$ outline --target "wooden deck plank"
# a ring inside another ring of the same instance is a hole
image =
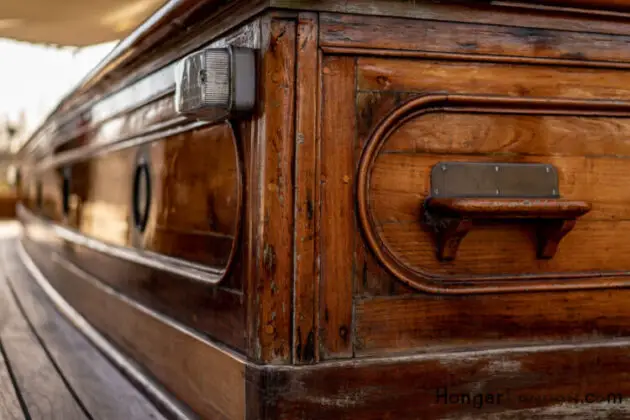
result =
[[[93,347],[91,343],[62,316],[55,309],[43,290],[38,286],[22,265],[16,252],[16,242],[12,240],[10,244],[4,243],[0,255],[6,275],[24,313],[66,379],[93,419],[164,419],[161,413],[100,353]]]
[[[11,377],[2,351],[0,351],[0,419],[5,420],[17,420],[25,418],[15,391]],[[0,309],[0,330],[2,329],[3,317],[2,318],[3,313]],[[0,300],[0,305],[4,305],[3,301]]]
[[[30,329],[18,307],[11,293],[4,273],[0,273],[0,300],[4,309],[3,314],[5,318],[4,326],[0,332],[0,341],[12,370],[19,392],[22,396],[30,418],[35,419],[65,420],[84,419],[88,418],[63,381],[60,375]]]

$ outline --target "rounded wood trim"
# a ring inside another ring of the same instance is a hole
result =
[[[369,201],[370,177],[374,163],[381,149],[392,133],[410,120],[424,114],[435,112],[454,112],[461,111],[477,113],[502,114],[589,116],[621,117],[630,118],[630,103],[624,102],[526,98],[494,96],[456,95],[426,95],[414,98],[394,110],[379,123],[371,132],[359,162],[356,187],[358,220],[360,228],[368,247],[381,264],[395,277],[412,287],[428,293],[449,294],[499,293],[514,292],[630,287],[630,271],[602,272],[595,271],[589,272],[507,275],[457,276],[447,277],[411,267],[399,259],[382,239],[377,230],[371,214]]]
[[[238,250],[240,247],[242,225],[243,225],[244,212],[245,206],[243,205],[245,184],[244,186],[244,177],[243,158],[240,146],[240,136],[238,136],[234,126],[234,122],[227,120],[223,124],[227,125],[230,131],[233,144],[236,161],[237,183],[237,194],[236,213],[237,215],[234,228],[234,237],[225,268],[219,280],[219,282],[226,278],[231,272],[234,267]]]

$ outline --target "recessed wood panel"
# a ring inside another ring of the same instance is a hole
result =
[[[158,253],[202,263],[222,270],[226,267],[232,254],[240,222],[241,200],[241,183],[240,162],[232,129],[227,123],[195,132],[182,134],[168,140],[153,143],[150,150],[155,200],[143,241],[144,247]]]
[[[626,193],[622,175],[630,169],[625,153],[626,134],[630,129],[630,121],[622,106],[615,110],[601,102],[515,100],[474,96],[449,97],[436,95],[413,99],[388,116],[374,131],[360,163],[359,192],[360,220],[373,250],[391,270],[397,264],[411,274],[396,274],[404,280],[417,275],[430,283],[439,278],[472,281],[474,276],[484,276],[483,281],[514,275],[536,279],[536,275],[562,274],[565,278],[572,273],[583,279],[590,272],[592,277],[629,277],[630,267],[623,257],[626,237],[630,232],[626,208],[630,198]],[[436,236],[424,216],[423,201],[431,195],[430,174],[434,165],[442,161],[524,163],[536,162],[555,165],[560,179],[560,196],[564,199],[581,200],[592,206],[592,212],[580,219],[575,229],[563,242],[556,256],[550,259],[538,259],[536,255],[536,231],[531,224],[517,221],[475,221],[474,228],[463,241],[455,259],[446,263],[436,257]],[[602,150],[617,153],[613,156],[601,154]],[[374,243],[370,237],[373,233],[378,238]],[[618,252],[607,252],[610,246]]]
[[[110,244],[127,247],[138,247],[168,256],[206,265],[221,272],[225,270],[234,254],[240,222],[242,185],[241,180],[241,165],[236,140],[228,123],[177,135],[152,143],[102,154],[73,163],[68,224],[88,236]],[[142,159],[148,162],[151,181],[148,223],[144,232],[139,232],[134,224],[132,217],[134,175],[137,163]],[[60,182],[54,194],[61,196]]]

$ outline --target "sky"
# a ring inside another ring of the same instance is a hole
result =
[[[45,118],[52,110],[63,96],[75,87],[86,74],[99,63],[115,45],[116,41],[82,48],[72,47],[57,47],[20,42],[8,39],[0,39],[0,120],[7,116],[10,120],[17,121],[21,111],[25,111],[27,133],[32,132]]]

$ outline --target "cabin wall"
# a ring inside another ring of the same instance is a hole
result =
[[[342,417],[355,407],[367,419],[396,414],[413,418],[418,395],[430,400],[443,378],[454,378],[459,390],[473,390],[497,372],[504,373],[494,385],[529,391],[545,383],[555,389],[581,389],[585,380],[570,373],[580,364],[592,379],[603,370],[615,373],[615,362],[602,367],[591,342],[628,338],[630,268],[625,257],[628,222],[626,182],[630,114],[628,82],[630,27],[623,12],[601,15],[595,10],[538,8],[522,5],[443,4],[375,1],[369,11],[363,2],[342,6],[325,2],[279,2],[273,11],[242,13],[231,6],[212,16],[220,30],[199,22],[189,43],[176,38],[138,64],[137,74],[117,73],[114,93],[99,97],[60,123],[56,139],[72,139],[61,145],[50,142],[45,160],[23,163],[20,217],[25,226],[24,246],[53,286],[108,338],[193,409],[210,418],[298,418],[313,414]],[[560,243],[553,259],[536,259],[536,232],[529,223],[476,223],[451,262],[437,259],[435,236],[425,224],[423,201],[431,193],[430,168],[441,162],[546,163],[558,170],[560,196],[592,206]],[[176,116],[173,107],[172,61],[210,43],[248,46],[259,50],[257,110],[248,117],[210,124]],[[134,184],[140,164],[148,164],[151,198],[145,230],[140,232],[133,214]],[[471,413],[467,408],[426,403],[426,415]],[[581,343],[582,362],[563,361],[562,344]],[[455,351],[498,351],[476,356],[480,366],[474,373]],[[348,381],[374,393],[365,399]],[[234,16],[233,28],[224,27],[224,16]],[[622,359],[622,350],[610,348],[611,357]],[[552,379],[545,375],[550,365],[558,372]],[[540,354],[524,354],[533,345]],[[67,204],[62,194],[67,182]]]

